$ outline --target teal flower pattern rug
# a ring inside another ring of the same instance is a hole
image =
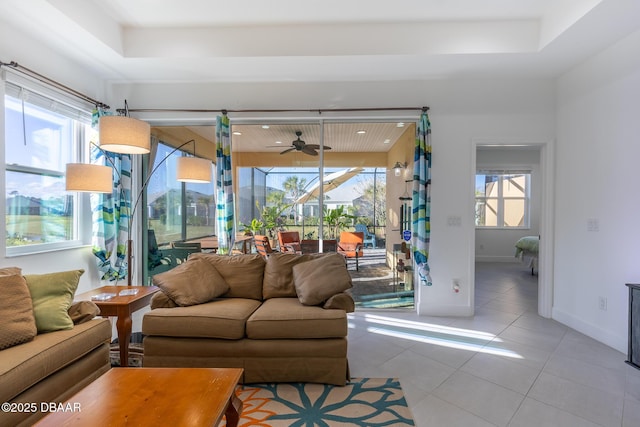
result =
[[[344,387],[320,384],[294,383],[270,384],[251,384],[239,386],[236,393],[243,403],[239,426],[254,426],[269,427],[284,426],[288,427],[356,426],[374,427],[379,426],[415,426],[398,380],[391,378],[355,378]]]

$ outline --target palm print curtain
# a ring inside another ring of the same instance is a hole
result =
[[[216,201],[218,240],[218,253],[230,253],[230,248],[233,246],[235,237],[234,226],[234,209],[232,179],[231,156],[231,145],[229,129],[229,117],[225,114],[217,117],[216,132]]]
[[[91,144],[91,162],[95,164],[106,165],[114,168],[113,185],[113,194],[100,194],[94,193],[90,194],[93,221],[92,240],[93,253],[96,257],[100,280],[118,280],[126,278],[127,274],[126,255],[130,212],[131,206],[131,155],[106,152]],[[100,110],[94,110],[92,124],[94,128],[98,127],[99,117],[107,113]]]
[[[421,283],[429,286],[431,285],[430,268],[428,263],[429,255],[430,231],[430,217],[431,163],[432,159],[431,146],[431,128],[428,115],[425,111],[421,116],[417,127],[414,156],[413,188],[412,197],[412,225],[414,258]]]

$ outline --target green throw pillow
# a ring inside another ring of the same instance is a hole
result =
[[[73,300],[75,292],[78,286],[80,277],[84,273],[83,269],[69,271],[44,274],[33,274],[24,276],[30,291],[33,303],[33,307],[38,333],[49,332],[53,331],[73,328],[73,322],[68,312]]]

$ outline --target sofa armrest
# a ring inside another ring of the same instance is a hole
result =
[[[343,292],[330,297],[324,304],[323,307],[325,309],[339,309],[343,310],[347,313],[355,312],[355,304],[353,299],[351,295],[347,293]]]
[[[162,291],[157,291],[159,292],[154,293],[151,299],[150,303],[150,307],[152,310],[158,308],[171,308],[178,307],[178,305]]]
[[[68,313],[75,326],[86,322],[94,318],[100,314],[100,310],[94,302],[90,301],[78,301],[73,303],[68,310]]]

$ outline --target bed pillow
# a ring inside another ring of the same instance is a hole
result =
[[[32,274],[24,276],[30,292],[33,305],[34,314],[38,333],[52,332],[57,330],[72,329],[74,324],[68,312],[72,304],[75,292],[78,286],[80,278],[84,271],[83,269],[44,274]]]
[[[200,304],[208,302],[226,293],[229,289],[229,285],[214,266],[209,262],[200,258],[192,258],[169,271],[152,276],[152,282],[157,286],[172,300],[177,304],[181,306],[188,306]]]
[[[0,319],[2,319],[2,327],[0,327],[0,350],[26,342],[30,341],[35,337],[37,332],[31,297],[27,284],[18,267],[12,270],[4,269],[0,270],[0,308]],[[18,274],[9,274],[12,272]]]
[[[295,288],[298,298],[303,305],[318,305],[323,303],[332,296],[342,292],[352,287],[352,283],[351,278],[347,270],[344,257],[338,253],[327,255],[313,260],[297,264],[292,267]]]

